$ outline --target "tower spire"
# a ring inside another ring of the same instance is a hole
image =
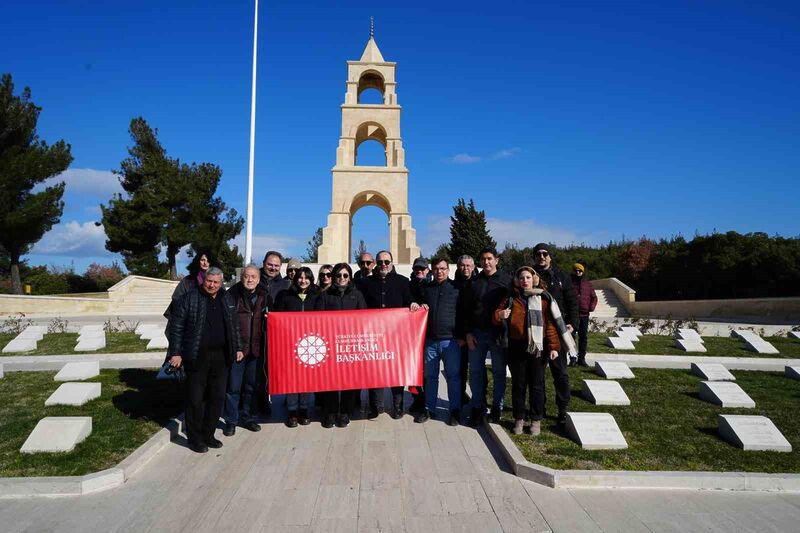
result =
[[[374,38],[374,18],[372,15],[370,18],[370,38]]]

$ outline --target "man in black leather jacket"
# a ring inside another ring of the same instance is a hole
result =
[[[224,404],[228,370],[233,361],[241,361],[244,357],[239,327],[235,314],[235,302],[222,287],[223,273],[215,266],[207,271],[203,285],[188,292],[175,304],[171,320],[168,356],[173,367],[184,366],[187,374],[187,391],[185,415],[186,433],[190,448],[197,453],[206,453],[209,447],[218,448],[223,444],[213,436]]]

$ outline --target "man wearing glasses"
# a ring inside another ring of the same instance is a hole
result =
[[[291,281],[281,276],[280,272],[283,256],[278,251],[270,250],[265,255],[260,275],[259,286],[265,293],[265,312],[268,313],[269,309],[274,306],[275,299],[281,291],[290,288]],[[268,371],[266,363],[266,338],[264,338],[263,346],[264,350],[263,359],[258,363],[258,367],[264,370],[257,374],[256,384],[258,409],[269,415],[271,411],[268,394]],[[266,324],[263,332],[266,337]]]
[[[296,273],[303,265],[296,259],[290,258],[287,263],[286,274],[286,278],[291,282],[294,278]]]
[[[576,295],[570,277],[565,273],[561,271],[553,264],[548,245],[544,243],[538,243],[534,248],[534,268],[547,285],[547,290],[556,302],[562,314],[567,330],[570,334],[578,327],[578,308]],[[563,425],[566,421],[566,411],[570,398],[569,380],[567,370],[567,347],[562,345],[562,350],[557,359],[553,360],[548,359],[556,391],[556,401],[558,408],[558,424]]]
[[[380,309],[408,307],[413,311],[419,310],[419,305],[413,301],[409,288],[409,279],[395,272],[392,265],[393,260],[391,252],[383,250],[377,254],[377,265],[374,274],[363,279],[359,287],[365,298],[368,309]],[[375,419],[383,410],[383,403],[384,389],[369,389],[369,419]],[[391,387],[393,405],[391,413],[392,418],[399,419],[403,416],[403,386]]]
[[[359,269],[354,275],[354,281],[358,283],[362,281],[371,275],[374,267],[374,261],[372,255],[367,252],[363,252],[359,257],[357,262]]]

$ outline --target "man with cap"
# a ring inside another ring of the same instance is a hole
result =
[[[547,285],[547,290],[556,302],[565,322],[567,331],[571,334],[577,329],[578,321],[578,308],[577,301],[570,277],[555,266],[552,261],[549,246],[544,243],[538,243],[534,248],[534,268],[538,274]],[[567,370],[567,346],[563,343],[558,358],[553,360],[548,359],[556,391],[556,401],[558,408],[558,422],[561,426],[566,423],[566,411],[570,398],[569,380]]]
[[[288,261],[286,269],[286,277],[290,282],[294,279],[296,272],[303,266],[297,259],[291,258]]]
[[[429,276],[430,271],[428,262],[422,257],[418,257],[414,262],[412,266],[412,275],[409,281],[409,288],[412,298],[415,302],[421,302],[423,287],[430,281]],[[425,409],[425,404],[426,400],[424,390],[422,386],[410,386],[409,391],[413,400],[409,410],[409,414],[416,415]]]
[[[578,344],[578,358],[570,357],[570,366],[580,365],[581,366],[588,366],[585,360],[588,342],[588,336],[589,314],[595,310],[598,300],[592,285],[584,276],[585,268],[581,263],[574,263],[571,278],[572,284],[577,297],[579,318],[577,330],[572,334],[577,334]]]

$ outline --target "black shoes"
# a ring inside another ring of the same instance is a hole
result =
[[[403,412],[402,408],[394,408],[391,413],[391,417],[396,420],[400,420],[403,416]]]
[[[571,357],[569,358],[568,367],[573,367],[577,366],[578,362],[577,358],[573,357]]]
[[[188,444],[189,448],[196,453],[200,454],[207,453],[209,449],[207,445],[203,443],[193,442],[190,441]]]
[[[447,422],[448,425],[454,427],[459,425],[460,423],[460,412],[459,410],[455,410],[451,412]]]
[[[563,427],[566,425],[566,419],[567,417],[566,412],[559,412],[557,418],[557,425]]]
[[[327,428],[332,428],[334,424],[334,415],[330,414],[324,416],[322,421],[321,423],[322,427]]]
[[[367,418],[371,420],[375,419],[379,416],[380,412],[380,411],[377,407],[371,406],[370,405],[368,413]]]
[[[231,423],[226,423],[224,428],[223,430],[223,434],[224,436],[229,437],[235,435],[236,429],[236,425]]]
[[[577,361],[577,365],[583,367],[587,367],[589,366],[585,359],[585,357],[579,357]]]
[[[242,427],[247,430],[253,432],[258,432],[261,430],[261,426],[257,423],[253,421],[252,421],[242,424]]]
[[[289,411],[285,425],[290,428],[296,428],[298,425],[298,421],[297,412],[295,411]]]
[[[489,417],[490,422],[494,423],[498,423],[500,422],[501,412],[500,407],[495,406],[491,408],[491,409]]]
[[[209,448],[220,449],[223,445],[223,443],[219,440],[213,437],[212,437],[208,439],[206,443],[208,447]]]
[[[427,408],[424,408],[415,416],[414,421],[416,423],[424,423],[431,419],[431,414]]]
[[[483,408],[473,408],[471,413],[470,420],[470,425],[473,427],[478,427],[483,425],[485,413]]]
[[[418,394],[413,397],[412,403],[409,409],[409,413],[413,415],[417,415],[421,413],[425,408],[425,400],[423,394]]]
[[[349,416],[346,414],[343,414],[339,415],[336,422],[336,426],[340,428],[344,428],[348,426],[350,422]]]
[[[300,425],[309,425],[310,423],[310,418],[309,418],[306,410],[302,408],[299,412],[298,419]]]

